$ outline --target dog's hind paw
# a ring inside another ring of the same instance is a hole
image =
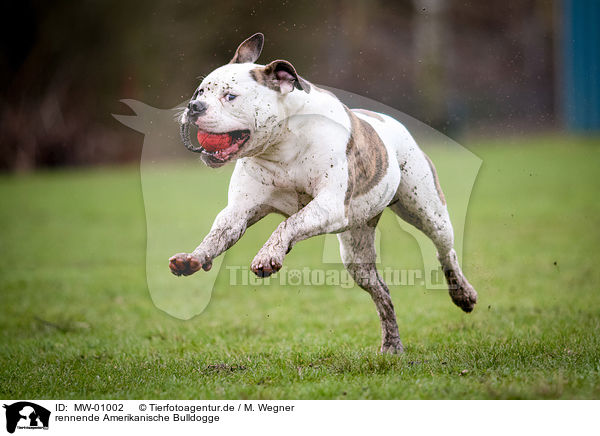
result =
[[[472,312],[477,301],[477,294],[475,290],[469,285],[468,287],[461,288],[457,290],[450,290],[450,295],[453,302],[465,312],[468,313]]]
[[[402,354],[404,351],[403,345],[400,339],[393,339],[395,340],[384,341],[381,346],[380,350],[382,354]]]
[[[449,287],[449,293],[453,302],[465,312],[468,313],[472,312],[477,301],[477,293],[473,287],[462,274],[457,274],[453,271],[447,271],[446,275]]]

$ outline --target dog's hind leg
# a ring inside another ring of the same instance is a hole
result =
[[[432,240],[437,250],[438,256],[449,287],[449,293],[454,303],[466,312],[471,312],[477,300],[477,294],[475,290],[465,277],[459,265],[456,253],[454,249],[454,235],[444,196],[440,187],[434,165],[425,154],[421,153],[409,164],[402,166],[402,180],[395,196],[389,207],[401,218],[421,231]]]
[[[370,222],[338,234],[341,257],[346,268],[358,285],[369,293],[375,304],[381,321],[382,338],[381,353],[403,353],[403,346],[399,336],[396,318],[390,294],[387,286],[377,271],[376,267],[375,232],[375,227],[380,216],[370,221]]]

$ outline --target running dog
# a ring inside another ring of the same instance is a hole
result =
[[[426,234],[435,244],[453,302],[466,312],[471,312],[477,300],[477,293],[462,273],[454,248],[453,230],[443,193],[433,164],[401,123],[387,115],[359,109],[349,109],[333,95],[302,78],[290,62],[278,59],[266,65],[255,64],[263,48],[264,36],[258,33],[241,43],[229,64],[219,67],[204,78],[194,93],[180,119],[182,140],[188,149],[199,154],[205,165],[215,168],[236,160],[228,191],[228,204],[217,216],[209,233],[193,252],[176,254],[169,259],[169,266],[173,274],[188,276],[202,269],[209,271],[213,259],[235,244],[249,227],[270,213],[279,213],[285,217],[252,261],[251,270],[260,277],[266,277],[280,270],[286,255],[298,241],[326,233],[337,233],[343,263],[357,284],[371,295],[380,317],[382,333],[381,353],[399,353],[403,351],[391,297],[388,288],[376,270],[375,228],[382,213],[387,207]],[[190,125],[197,127],[197,145],[190,138]]]

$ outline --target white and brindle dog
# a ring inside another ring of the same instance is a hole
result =
[[[255,64],[261,52],[264,38],[259,32],[240,44],[231,62],[215,70],[203,79],[181,117],[181,134],[187,148],[200,154],[202,160],[210,167],[219,167],[232,160],[237,160],[228,191],[228,205],[218,214],[209,233],[192,253],[179,253],[170,258],[170,268],[174,275],[190,275],[202,269],[210,270],[213,259],[235,244],[249,227],[270,213],[280,213],[286,217],[254,258],[250,268],[260,277],[267,277],[281,268],[286,255],[297,242],[324,233],[337,233],[343,263],[359,286],[371,295],[381,320],[382,336],[381,352],[396,353],[403,351],[391,297],[388,288],[376,270],[375,228],[384,209],[388,207],[402,218],[425,233],[435,244],[453,302],[466,312],[472,311],[478,296],[461,271],[453,245],[453,230],[434,166],[401,123],[386,115],[358,109],[350,110],[328,91],[321,89],[301,78],[289,61],[277,60],[265,65]],[[189,136],[190,123],[198,127],[198,145],[193,145]]]

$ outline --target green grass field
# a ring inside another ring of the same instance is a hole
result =
[[[542,137],[474,145],[470,149],[484,160],[472,195],[465,233],[463,269],[480,294],[475,312],[467,316],[451,303],[446,291],[428,291],[420,286],[395,286],[391,289],[406,353],[400,356],[379,355],[380,327],[373,303],[362,289],[326,286],[229,286],[229,273],[223,267],[210,303],[201,315],[183,322],[155,308],[147,290],[145,273],[146,227],[138,168],[55,171],[0,178],[0,292],[2,307],[0,314],[0,396],[6,398],[148,398],[311,399],[600,398],[600,267],[599,193],[600,141],[563,137]],[[248,265],[278,221],[274,216],[250,229],[225,258],[228,265]],[[386,232],[382,243],[387,245],[386,264],[419,269],[420,255],[415,240],[407,234]],[[187,214],[190,202],[224,202],[229,170],[210,173],[199,167],[173,170],[173,193],[184,171],[202,171],[215,184],[195,199],[180,202],[182,208],[164,214]],[[287,266],[321,268],[322,237],[299,243],[286,259]],[[195,229],[181,251],[192,249],[203,235]],[[209,226],[214,216],[207,214],[193,219]],[[385,231],[393,218],[387,213],[381,228]],[[432,155],[438,167],[443,157]]]

